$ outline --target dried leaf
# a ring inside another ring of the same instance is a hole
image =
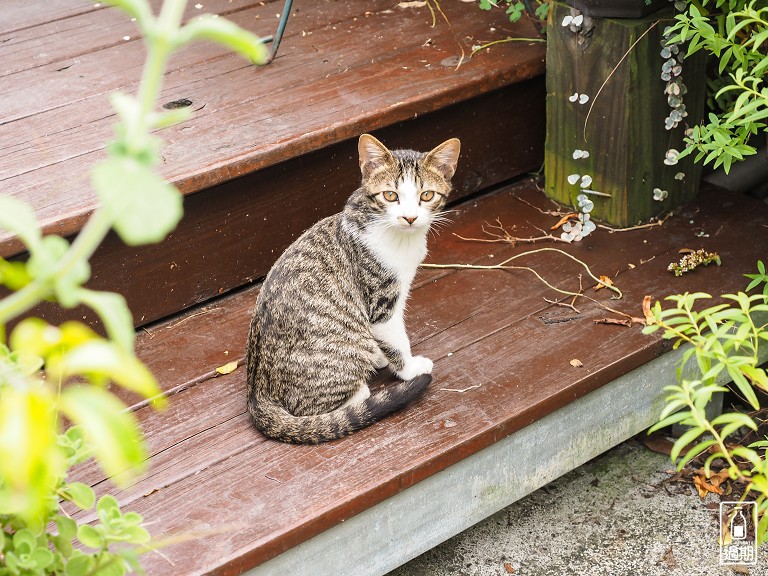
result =
[[[596,324],[615,325],[619,325],[627,327],[632,327],[632,320],[628,319],[602,318],[604,319],[596,319],[592,321]]]
[[[503,565],[507,573],[511,574],[515,574],[516,571],[514,567],[508,562],[504,562]]]
[[[569,361],[570,365],[574,367],[579,368],[583,367],[583,363],[579,360],[577,359],[573,359]]]
[[[724,482],[730,478],[728,470],[725,467],[708,479],[713,486],[720,487],[722,484]]]
[[[702,500],[706,497],[708,493],[713,492],[717,493],[717,489],[712,487],[707,484],[706,480],[704,480],[699,476],[694,476],[693,481],[698,494]]]
[[[643,444],[649,449],[655,452],[669,456],[674,445],[674,443],[662,435],[655,434],[645,437],[643,440]]]
[[[238,361],[233,361],[221,366],[216,368],[216,373],[224,375],[229,374],[236,370],[238,366]]]
[[[422,7],[427,4],[426,0],[421,1],[403,1],[398,3],[397,6],[401,8],[413,8]]]
[[[570,213],[563,216],[562,217],[555,225],[550,228],[550,230],[555,230],[559,228],[571,219],[577,219],[579,214],[575,213]]]
[[[606,287],[614,285],[613,284],[613,282],[609,277],[602,275],[599,278],[600,283],[596,285],[593,289],[596,291]]]
[[[642,309],[645,319],[646,325],[652,325],[655,321],[655,317],[651,310],[651,304],[652,298],[649,294],[643,297]]]
[[[693,481],[699,495],[703,499],[706,497],[707,493],[714,493],[719,495],[723,495],[723,489],[719,487],[724,481],[728,479],[728,471],[723,469],[709,478],[707,479],[703,469],[700,469],[694,474]]]

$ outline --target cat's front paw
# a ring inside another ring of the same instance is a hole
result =
[[[406,364],[403,369],[397,372],[397,376],[403,380],[409,380],[423,374],[431,374],[433,367],[433,362],[428,358],[421,356],[417,356],[411,358]]]

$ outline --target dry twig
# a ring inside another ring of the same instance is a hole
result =
[[[632,231],[636,230],[652,228],[656,227],[661,226],[665,223],[668,218],[672,216],[672,211],[665,216],[656,221],[648,223],[625,228],[615,228],[607,225],[601,224],[596,225],[600,228],[607,230],[611,233]]]

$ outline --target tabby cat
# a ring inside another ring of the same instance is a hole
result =
[[[431,381],[432,361],[422,356],[412,356],[403,318],[406,301],[415,272],[427,253],[427,235],[431,225],[440,221],[459,155],[460,141],[454,137],[425,154],[409,150],[389,150],[371,135],[361,135],[358,146],[362,185],[348,200],[342,212],[318,222],[294,242],[275,263],[266,278],[258,296],[247,343],[248,408],[256,427],[269,437],[292,443],[318,443],[337,439],[369,425],[398,410],[420,397]],[[371,396],[367,382],[376,369],[388,366],[403,382],[385,387]]]

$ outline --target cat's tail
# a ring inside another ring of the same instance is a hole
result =
[[[432,380],[431,374],[424,374],[407,381],[382,388],[363,401],[345,406],[331,412],[312,416],[295,416],[280,406],[265,398],[260,398],[255,394],[249,394],[248,408],[256,427],[269,437],[285,442],[300,444],[315,444],[338,439],[370,425],[400,410],[420,397]]]

